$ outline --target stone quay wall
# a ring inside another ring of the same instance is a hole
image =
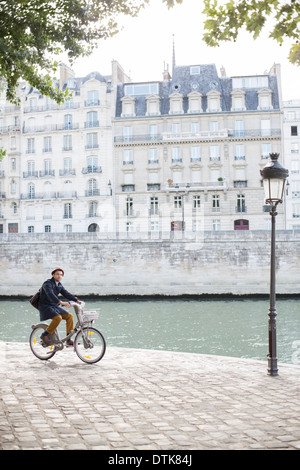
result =
[[[128,234],[134,238],[129,239],[113,234],[90,233],[82,234],[1,234],[0,239],[0,261],[1,265],[0,288],[0,296],[30,296],[36,292],[44,280],[50,277],[52,269],[59,265],[66,271],[62,282],[68,290],[79,296],[142,296],[223,295],[254,295],[269,294],[270,286],[270,267],[271,235],[269,231],[221,231],[219,232],[204,232],[195,238],[195,234],[179,233],[172,234],[173,238],[150,239],[148,235]],[[300,281],[300,233],[292,231],[276,231],[276,292],[280,294],[299,295]]]

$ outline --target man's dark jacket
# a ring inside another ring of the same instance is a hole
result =
[[[47,320],[53,317],[62,313],[69,313],[58,304],[61,299],[57,296],[60,294],[65,298],[72,301],[76,302],[77,298],[71,294],[64,288],[60,282],[56,285],[54,278],[52,278],[45,281],[42,286],[40,294],[39,304],[38,306],[40,314],[40,320],[42,321]]]

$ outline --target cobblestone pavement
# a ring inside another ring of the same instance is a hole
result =
[[[0,343],[0,450],[53,449],[71,450],[76,449],[138,450],[257,449],[300,449],[300,365],[279,364],[279,374],[276,378],[266,375],[267,363],[261,361],[184,353],[117,348],[108,348],[102,361],[94,365],[87,365],[81,361],[73,350],[65,349],[48,361],[40,361],[32,355],[28,343]]]

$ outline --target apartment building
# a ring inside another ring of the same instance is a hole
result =
[[[214,64],[205,64],[173,67],[172,75],[165,69],[161,81],[137,83],[131,81],[117,62],[112,61],[112,75],[107,77],[95,72],[77,79],[71,70],[62,65],[60,78],[55,85],[63,89],[68,88],[72,95],[70,100],[59,106],[25,83],[19,87],[20,107],[13,106],[5,101],[5,89],[0,96],[0,145],[8,151],[0,166],[0,233],[87,232],[101,232],[110,237],[114,235],[160,239],[172,237],[193,237],[206,230],[261,230],[269,227],[270,218],[265,205],[260,173],[272,151],[281,153],[282,135],[280,67],[275,64],[267,74],[250,76],[227,77],[224,68],[218,73]],[[285,228],[284,217],[278,217],[277,228]]]
[[[165,69],[162,81],[139,83],[124,83],[118,85],[114,133],[115,183],[117,230],[121,233],[143,233],[156,237],[192,235],[205,230],[259,230],[269,228],[270,217],[265,206],[260,171],[265,165],[271,152],[281,152],[281,122],[280,67],[274,64],[269,74],[250,76],[227,77],[224,68],[219,75],[214,64],[202,64],[189,66],[175,66],[171,75]],[[278,218],[278,226],[284,227],[283,218]]]
[[[76,78],[70,69],[62,64],[60,71],[60,79],[53,85],[63,89],[68,88],[72,98],[60,106],[25,83],[21,84],[18,93],[20,100],[20,106],[12,106],[5,101],[5,89],[2,93],[0,103],[0,146],[6,149],[7,155],[0,164],[0,229],[1,233],[82,232],[98,232],[113,233],[115,220],[112,193],[113,170],[112,117],[114,110],[114,89],[119,80],[128,80],[119,64],[113,60],[111,76],[105,77],[97,72],[93,72],[82,78]]]
[[[289,176],[286,188],[286,228],[290,230],[300,230],[300,100],[291,100],[289,101],[283,102],[283,122],[284,144],[284,157],[285,167],[289,169]]]

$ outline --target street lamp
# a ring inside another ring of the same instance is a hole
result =
[[[261,175],[263,180],[265,195],[265,200],[266,204],[270,204],[271,226],[271,255],[270,278],[270,298],[269,319],[268,323],[269,329],[269,343],[268,366],[268,374],[272,376],[278,375],[277,360],[276,329],[276,310],[275,267],[275,218],[277,214],[276,209],[278,204],[282,203],[286,178],[288,177],[289,172],[278,163],[279,153],[272,153],[270,156],[270,160],[267,164],[261,171]]]

